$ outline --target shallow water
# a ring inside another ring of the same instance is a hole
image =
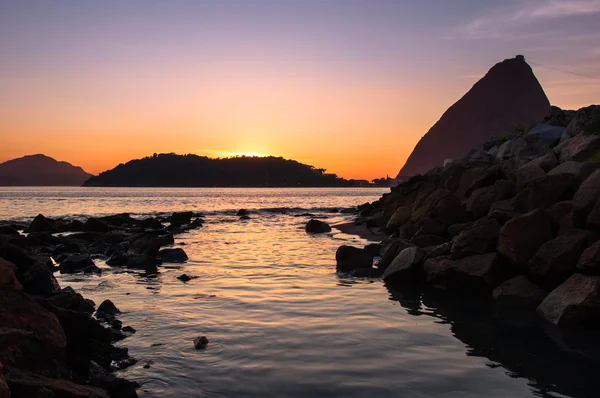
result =
[[[379,198],[386,189],[192,189],[0,188],[0,219],[24,220],[40,212],[49,216],[101,215],[128,211],[139,216],[189,209],[205,213],[205,227],[176,236],[176,245],[181,245],[191,259],[181,267],[165,265],[156,276],[108,268],[100,259],[96,262],[106,270],[100,275],[57,275],[62,286],[70,285],[98,303],[109,297],[123,312],[119,318],[138,332],[122,342],[140,362],[120,373],[143,384],[139,392],[141,397],[254,397],[273,396],[364,397],[387,396],[410,397],[459,397],[594,396],[597,391],[598,364],[595,346],[534,325],[504,324],[492,318],[476,299],[456,302],[429,292],[394,291],[385,287],[381,280],[346,278],[335,273],[334,252],[342,244],[365,245],[367,241],[335,231],[321,236],[305,234],[303,228],[311,213],[333,224],[351,217],[331,212],[331,208],[343,208]],[[194,350],[192,340],[204,334],[211,341],[205,350]],[[251,220],[239,221],[234,211],[243,207],[251,210]],[[175,277],[184,272],[198,277],[184,284]]]

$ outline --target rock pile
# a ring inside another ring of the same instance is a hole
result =
[[[545,320],[562,327],[579,327],[600,324],[600,106],[594,105],[575,111],[566,111],[553,107],[551,113],[537,125],[519,129],[502,137],[495,138],[468,153],[465,157],[411,178],[368,206],[361,206],[357,221],[376,224],[388,233],[374,262],[366,259],[374,254],[364,249],[340,247],[336,256],[338,270],[358,275],[378,274],[389,284],[428,286],[455,292],[492,298],[499,307],[535,312]]]

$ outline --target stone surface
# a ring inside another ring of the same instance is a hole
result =
[[[495,250],[497,243],[501,227],[497,220],[492,218],[482,218],[475,223],[472,227],[461,232],[453,241],[451,251],[453,259],[457,259],[471,255],[488,253]]]
[[[580,134],[600,134],[600,105],[590,105],[590,106],[579,109],[571,121],[566,128],[565,135],[568,137],[574,137]]]
[[[598,326],[600,319],[600,277],[580,274],[574,274],[568,279],[549,294],[543,301],[537,309],[538,314],[549,322],[560,327],[575,327]]]
[[[391,232],[395,231],[396,229],[404,224],[410,220],[412,216],[412,208],[408,206],[399,206],[395,211],[389,220],[386,226],[386,229]]]
[[[586,160],[600,149],[600,136],[594,135],[577,135],[562,142],[556,147],[554,149],[560,163],[568,161],[576,161],[581,162]]]
[[[573,197],[574,220],[577,226],[584,226],[588,215],[592,210],[598,200],[600,200],[600,170],[596,170],[586,179],[582,183]]]
[[[5,289],[9,289],[21,291],[23,287],[20,282],[16,279],[15,273],[17,269],[15,265],[8,261],[0,257],[0,288]]]
[[[170,218],[170,225],[173,226],[181,226],[190,223],[193,216],[193,212],[191,211],[186,211],[182,212],[174,212]]]
[[[399,283],[405,282],[409,283],[414,281],[418,269],[425,257],[425,251],[418,247],[410,247],[401,251],[383,273],[382,277],[386,282]]]
[[[329,232],[331,231],[331,227],[325,222],[318,220],[314,219],[310,219],[312,220],[309,220],[305,227],[305,231],[309,233],[324,233]]]
[[[591,245],[587,248],[584,251],[581,255],[576,266],[581,273],[595,275],[600,275],[600,241],[597,241]]]
[[[492,295],[497,308],[501,311],[534,311],[544,299],[547,294],[545,290],[529,281],[526,276],[520,275],[506,281],[493,290]]]
[[[83,271],[86,272],[90,272],[98,270],[93,260],[91,259],[89,254],[71,254],[64,260],[60,262],[59,268],[62,273],[71,273]]]
[[[205,336],[201,336],[194,339],[194,347],[197,349],[204,349],[208,345],[209,341]]]
[[[539,124],[527,133],[528,136],[536,139],[538,143],[549,146],[554,146],[559,142],[562,135],[566,128],[563,127],[544,124]]]
[[[558,202],[571,199],[578,188],[579,184],[578,178],[570,174],[563,174],[561,175],[548,175],[529,184],[527,188],[527,203],[528,209],[532,210],[538,208],[547,208]]]
[[[170,248],[168,249],[163,249],[159,250],[157,256],[162,262],[171,263],[182,263],[188,260],[188,257],[184,250],[180,248]]]
[[[549,214],[543,210],[535,210],[514,218],[510,220],[501,228],[498,243],[498,251],[517,264],[526,264],[536,253],[541,246],[546,242],[554,238],[552,220]]]
[[[338,248],[336,252],[336,268],[338,272],[348,272],[355,269],[366,268],[371,268],[373,264],[373,258],[369,252],[363,249],[344,245]]]
[[[532,163],[528,163],[515,170],[514,174],[515,176],[517,190],[521,190],[529,184],[537,180],[544,178],[546,174],[542,168],[538,164]]]

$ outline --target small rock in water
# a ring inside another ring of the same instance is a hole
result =
[[[120,311],[114,304],[110,299],[107,299],[102,302],[99,306],[97,310],[98,313],[111,314],[121,313],[120,312]]]
[[[331,231],[331,227],[325,222],[319,220],[313,219],[312,219],[306,224],[305,229],[305,231],[311,233],[322,233],[329,232]]]
[[[205,336],[201,336],[194,339],[194,345],[196,349],[202,349],[206,348],[206,347],[209,342],[209,341]]]
[[[249,212],[245,209],[241,209],[235,214],[238,216],[245,216],[249,215]]]
[[[129,357],[124,359],[117,361],[113,364],[113,368],[116,370],[121,370],[134,365],[139,361],[135,358],[133,357]]]
[[[122,330],[123,332],[132,333],[132,334],[136,332],[136,331],[133,327],[129,326],[126,326],[122,328]]]
[[[244,215],[240,217],[240,220],[248,220],[251,218],[247,215]]]
[[[184,282],[186,282],[192,279],[194,279],[195,278],[186,274],[183,274],[179,276],[176,278]]]

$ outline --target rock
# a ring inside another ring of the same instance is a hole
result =
[[[381,257],[377,264],[377,268],[383,272],[391,263],[396,256],[403,250],[408,247],[414,246],[415,245],[406,240],[398,238],[390,240],[386,242],[382,242],[382,248],[380,252]]]
[[[71,254],[64,260],[60,262],[59,269],[61,273],[71,273],[83,271],[86,272],[95,272],[99,270],[96,266],[94,262],[90,257],[89,254]]]
[[[559,236],[543,244],[532,259],[528,262],[529,272],[550,286],[555,286],[566,279],[574,270],[579,259],[585,249],[598,239],[597,235],[589,231],[583,230],[574,230]]]
[[[496,164],[486,169],[484,173],[479,178],[474,181],[471,185],[465,192],[465,196],[468,197],[472,194],[471,193],[478,189],[494,185],[496,181],[504,178],[500,165]]]
[[[579,180],[583,169],[583,163],[579,162],[571,161],[567,161],[560,164],[550,170],[547,175],[550,176],[558,176],[567,175],[575,177]]]
[[[1,363],[0,364],[0,398],[10,398],[10,391],[5,379],[4,372],[4,370]]]
[[[600,319],[600,277],[596,276],[589,276],[581,274],[574,274],[568,279],[549,294],[543,301],[537,309],[539,315],[551,323],[560,327],[577,327],[598,326]]]
[[[160,235],[148,234],[144,234],[133,241],[130,247],[127,252],[128,255],[144,255],[153,257],[157,255],[160,247],[172,244],[174,243],[174,239],[172,234]]]
[[[541,123],[554,126],[567,127],[568,125],[574,117],[577,111],[568,110],[564,110],[556,106],[551,106],[551,113],[547,116],[542,119]]]
[[[84,298],[79,304],[76,310],[78,312],[86,314],[91,315],[94,313],[95,309],[95,304],[93,300]]]
[[[516,187],[519,191],[526,187],[529,184],[537,180],[544,178],[546,174],[542,168],[537,164],[528,163],[515,170],[514,174],[516,181]]]
[[[389,220],[386,226],[386,229],[391,232],[395,231],[399,227],[401,226],[410,220],[412,216],[412,208],[408,206],[399,206],[395,211]]]
[[[240,209],[236,214],[236,216],[246,216],[250,214],[248,210],[244,209]]]
[[[130,333],[132,334],[136,332],[136,331],[133,327],[129,326],[126,326],[122,328],[122,331],[125,332]]]
[[[158,252],[157,256],[162,262],[173,263],[182,263],[188,260],[188,257],[184,250],[180,248],[171,248],[169,249],[162,249]]]
[[[111,398],[137,398],[136,388],[140,387],[139,383],[119,378],[109,372],[94,361],[90,361],[89,372],[89,384],[95,387],[101,388],[105,390],[110,394]]]
[[[337,272],[347,272],[361,268],[371,268],[373,264],[373,259],[370,253],[366,250],[344,245],[338,248],[336,252],[336,268]]]
[[[209,341],[205,336],[201,336],[194,339],[194,346],[197,350],[200,349],[205,349],[209,342]]]
[[[588,215],[592,210],[598,200],[600,200],[600,170],[596,170],[582,183],[573,198],[574,222],[579,226],[584,226]]]
[[[129,213],[122,213],[106,216],[99,218],[99,222],[100,221],[106,224],[114,226],[121,227],[128,225],[134,225],[139,224],[139,221],[131,217]]]
[[[410,247],[401,251],[383,273],[382,277],[387,282],[414,282],[418,273],[418,269],[425,257],[425,252],[423,249],[416,247]]]
[[[20,282],[16,279],[15,273],[17,269],[15,265],[10,262],[0,258],[0,288],[5,289],[10,289],[20,291],[24,289]]]
[[[47,301],[57,307],[64,309],[72,310],[77,311],[80,305],[83,301],[83,296],[70,289],[65,288],[62,291],[50,296],[46,298]]]
[[[535,164],[539,166],[547,173],[549,172],[558,166],[558,160],[555,154],[551,151],[530,161],[526,164]]]
[[[580,257],[576,266],[581,273],[593,275],[600,275],[600,241],[597,241],[584,250]]]
[[[326,223],[322,221],[314,219],[311,219],[306,225],[305,227],[305,231],[309,233],[324,233],[329,232],[331,231],[331,227]]]
[[[548,125],[546,124],[539,124],[526,134],[527,136],[532,137],[536,139],[538,143],[548,146],[553,147],[559,142],[562,135],[565,130],[564,127]]]
[[[497,308],[501,311],[534,311],[544,299],[547,294],[545,290],[530,282],[526,276],[520,275],[506,281],[493,290],[492,295]]]
[[[565,135],[568,137],[574,137],[583,134],[596,134],[600,133],[600,105],[590,105],[590,106],[579,109],[571,121],[566,128]]]
[[[83,226],[84,231],[95,232],[109,232],[110,228],[106,223],[95,218],[91,217],[91,218],[87,219]]]
[[[517,157],[522,150],[526,147],[526,142],[523,138],[518,138],[508,140],[500,146],[496,155],[496,161],[499,162],[506,159]]]
[[[29,226],[28,231],[31,232],[54,232],[54,224],[53,220],[48,219],[41,214],[38,214],[33,220]]]
[[[125,266],[127,261],[127,257],[126,253],[121,250],[116,250],[118,251],[113,252],[110,256],[106,262],[107,265],[118,267]]]
[[[151,217],[145,219],[141,221],[141,225],[145,228],[153,229],[155,230],[159,230],[164,229],[164,226],[160,221],[153,217]]]
[[[600,136],[592,135],[577,135],[562,142],[557,146],[554,149],[560,163],[568,161],[576,161],[580,162],[588,160],[593,155],[600,149]]]
[[[485,174],[486,168],[468,168],[461,174],[461,178],[458,187],[455,192],[456,196],[460,199],[464,199],[466,197],[466,193],[473,184]]]
[[[198,277],[190,276],[185,273],[181,275],[176,278],[180,280],[186,282]]]
[[[106,315],[114,315],[121,312],[114,304],[110,299],[105,299],[99,306],[97,310],[97,313],[105,314]]]
[[[437,256],[439,257],[427,258],[422,266],[425,279],[428,285],[437,288],[446,288],[448,279],[450,272],[450,268],[452,261],[449,256]]]
[[[579,183],[577,177],[567,174],[561,175],[548,175],[535,181],[531,182],[527,188],[527,195],[528,209],[545,208],[549,207],[558,202],[571,199],[577,190]]]
[[[497,243],[501,227],[498,221],[492,218],[482,218],[475,223],[471,228],[463,231],[453,240],[451,251],[453,259],[459,259],[470,255],[487,253],[495,250]]]
[[[251,216],[245,215],[242,216],[241,215],[239,219],[243,221],[244,220],[248,220],[252,219],[249,217]]]
[[[52,252],[52,256],[56,258],[58,255],[66,253],[74,254],[87,253],[87,249],[85,245],[79,242],[68,242],[66,243],[60,244],[54,248]]]
[[[588,229],[592,229],[598,231],[600,231],[600,201],[598,201],[594,206],[591,211],[586,220],[585,224]]]
[[[445,243],[446,239],[436,235],[428,234],[415,234],[415,235],[410,242],[414,245],[421,247],[436,246]]]
[[[422,205],[413,210],[413,222],[420,223],[430,220],[440,225],[445,229],[450,225],[462,222],[467,221],[468,216],[461,204],[459,199],[455,195],[448,191],[442,189],[438,189],[429,195]]]
[[[480,218],[487,214],[492,204],[496,201],[495,197],[496,195],[494,186],[489,186],[487,187],[478,189],[473,192],[468,199],[466,206],[466,210],[472,213],[474,218]]]
[[[11,388],[12,395],[26,397],[41,397],[48,398],[52,397],[79,398],[109,398],[109,394],[104,390],[96,387],[86,386],[62,379],[56,378],[51,378],[30,372],[24,371],[16,371],[12,370],[7,376],[7,380]],[[41,396],[38,392],[43,391]]]
[[[379,256],[381,252],[382,246],[381,244],[372,243],[365,246],[364,249],[366,251],[372,256],[374,257]]]
[[[117,361],[113,364],[113,369],[116,370],[120,370],[125,369],[134,365],[139,361],[136,358],[132,357],[127,357],[127,358]]]
[[[550,215],[546,211],[537,209],[535,210],[507,221],[501,229],[498,242],[498,251],[513,262],[519,264],[526,264],[536,253],[543,244],[554,237],[552,222]]]
[[[173,226],[181,226],[190,223],[193,216],[193,212],[191,211],[185,211],[183,212],[174,212],[171,217],[170,220],[170,225]]]
[[[495,252],[467,257],[450,263],[448,279],[446,283],[448,287],[465,293],[472,294],[489,293],[502,282],[514,274],[512,269],[503,263],[501,256]]]
[[[149,273],[157,273],[157,266],[160,265],[160,261],[156,257],[142,254],[126,254],[125,268],[143,270]]]
[[[40,262],[38,262],[24,271],[18,270],[18,278],[27,293],[36,295],[47,296],[61,290],[52,272],[46,265]]]
[[[435,246],[426,247],[425,249],[427,258],[431,258],[441,256],[445,256],[450,254],[452,245],[452,242],[446,242],[439,245]]]

